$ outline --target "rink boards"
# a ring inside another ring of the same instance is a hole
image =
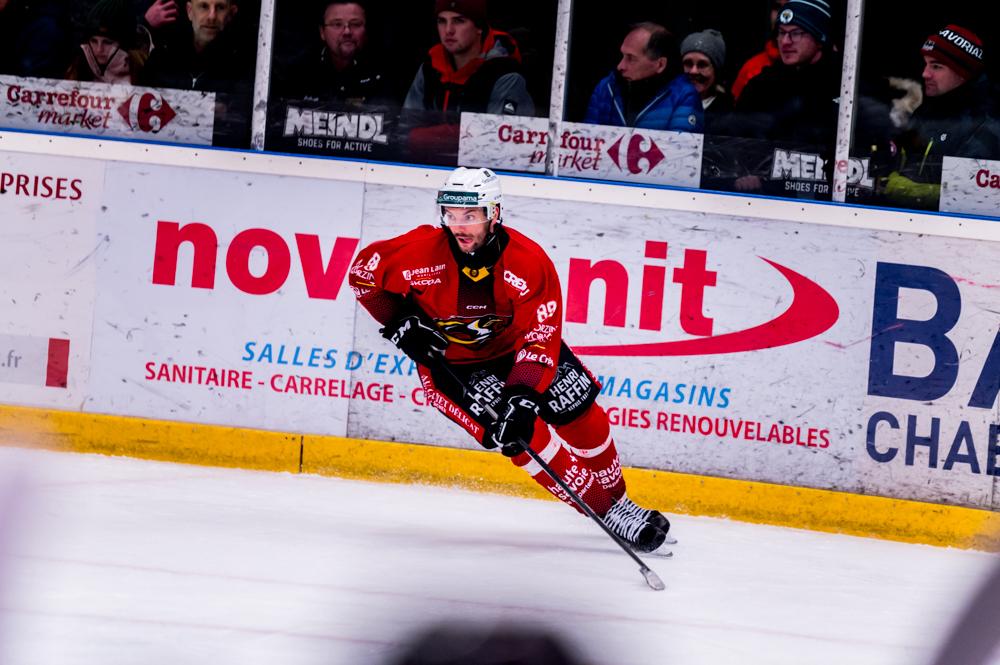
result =
[[[566,338],[604,385],[601,403],[608,409],[634,494],[651,498],[667,509],[983,548],[996,530],[1000,369],[1000,243],[992,222],[811,204],[512,176],[506,178],[505,223],[529,234],[550,253],[562,282]],[[360,246],[434,220],[432,191],[444,174],[434,170],[218,152],[202,157],[174,148],[140,156],[140,148],[67,140],[55,148],[73,156],[0,152],[0,207],[9,239],[0,249],[0,308],[8,324],[0,336],[0,423],[9,441],[31,433],[45,445],[195,462],[414,481],[457,483],[519,493],[535,491],[505,461],[485,453],[427,406],[411,365],[383,340],[367,314],[358,311],[345,277]],[[433,269],[413,256],[412,279],[423,288],[434,288]]]

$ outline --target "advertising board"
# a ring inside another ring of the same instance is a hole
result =
[[[7,128],[93,136],[102,136],[198,145],[212,145],[216,110],[215,94],[189,90],[143,88],[138,86],[46,79],[0,76],[0,126]]]
[[[85,409],[101,412],[288,431],[342,434],[346,426],[346,408],[341,397],[351,389],[340,373],[349,355],[355,307],[351,292],[343,283],[360,235],[362,184],[179,168],[113,164],[108,167],[107,205],[100,217],[102,231],[116,240],[100,258],[96,315],[101,322],[94,343],[94,357],[102,359],[94,371],[93,390]],[[335,374],[321,383],[303,380],[305,375],[336,368]]]
[[[68,407],[81,403],[87,388],[94,300],[95,262],[110,244],[110,239],[97,233],[96,216],[103,199],[104,163],[94,160],[73,159],[17,153],[0,153],[0,218],[3,228],[3,241],[0,245],[0,340],[0,402],[36,406]]]
[[[997,394],[1000,389],[1000,289],[994,277],[1000,246],[980,241],[716,214],[508,195],[504,220],[545,246],[562,283],[566,338],[603,385],[600,401],[610,416],[625,465],[991,508],[1000,464]],[[67,389],[36,387],[67,394],[80,379],[75,366],[91,361],[82,410],[161,419],[475,448],[474,441],[427,406],[412,363],[380,336],[378,323],[357,307],[345,280],[359,247],[434,220],[433,193],[425,188],[116,163],[95,171],[88,163],[64,162],[56,178],[83,173],[81,201],[50,201],[41,205],[56,232],[74,236],[53,268],[39,263],[52,239],[33,228],[9,249],[5,270],[32,270],[73,298],[53,301],[48,318],[16,304],[34,300],[35,283],[13,276],[5,280],[10,324],[0,340],[0,374],[14,387],[58,375],[59,353],[68,359]],[[86,203],[94,172],[107,178],[98,203]],[[44,160],[7,166],[12,171],[49,174]],[[10,350],[31,361],[31,373],[5,359]],[[70,351],[53,354],[50,340],[69,340]],[[59,313],[74,308],[74,326],[64,325]],[[82,288],[94,269],[97,290]]]

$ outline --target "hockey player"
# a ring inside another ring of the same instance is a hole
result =
[[[668,540],[669,521],[657,511],[641,508],[629,499],[606,413],[595,401],[601,387],[561,338],[562,300],[558,278],[551,260],[537,243],[503,224],[500,181],[491,170],[459,168],[453,171],[437,195],[441,226],[423,225],[395,238],[374,242],[360,252],[349,273],[350,284],[360,303],[383,325],[382,334],[418,364],[420,379],[429,403],[467,430],[484,448],[498,449],[556,497],[573,506],[573,502],[525,451],[524,441],[621,537],[638,551],[652,552]],[[457,375],[472,393],[488,400],[499,417],[495,422],[454,382]],[[440,371],[446,361],[453,373]],[[550,425],[561,438],[551,437]]]

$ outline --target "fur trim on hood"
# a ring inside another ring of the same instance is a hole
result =
[[[888,81],[891,89],[902,91],[903,95],[892,100],[892,109],[890,113],[890,119],[896,128],[901,129],[907,126],[912,115],[923,102],[923,86],[919,81],[897,77],[890,77]]]

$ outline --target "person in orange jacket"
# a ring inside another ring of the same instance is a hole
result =
[[[776,33],[778,16],[788,0],[773,0],[770,15],[771,34],[762,51],[753,56],[743,64],[732,86],[731,91],[734,100],[738,100],[744,88],[748,82],[759,74],[767,67],[774,64],[780,60],[780,53],[777,43]]]
[[[521,53],[515,40],[507,33],[490,28],[487,21],[485,0],[436,0],[435,11],[440,42],[432,47],[415,75],[403,104],[404,113],[409,112],[409,124],[416,125],[409,133],[408,142],[411,152],[419,158],[456,153],[461,112],[470,112],[525,116],[534,116],[535,107],[520,69]]]

